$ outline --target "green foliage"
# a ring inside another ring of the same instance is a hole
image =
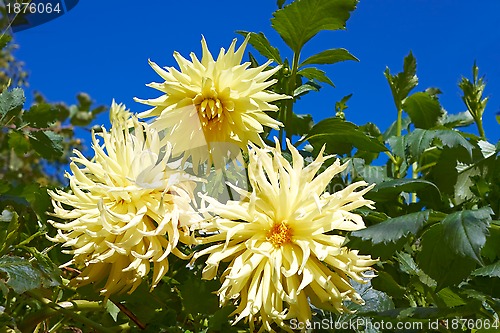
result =
[[[424,92],[419,92],[414,94],[413,94],[404,100],[402,107],[408,114],[413,124],[418,128],[428,129],[433,127],[437,125],[439,120],[443,113],[440,105],[438,100],[434,97],[428,93]]]
[[[287,44],[294,52],[299,53],[304,45],[306,43],[319,32],[323,30],[336,30],[345,29],[346,22],[350,16],[350,12],[354,10],[358,0],[297,0],[274,13],[272,21],[272,26],[280,35]]]
[[[377,139],[369,136],[364,133],[354,124],[338,118],[333,117],[322,120],[313,126],[306,137],[307,142],[308,140],[318,151],[324,145],[326,145],[326,153],[330,154],[334,153],[343,154],[347,154],[355,147],[366,151],[375,152],[385,151],[386,147]]]

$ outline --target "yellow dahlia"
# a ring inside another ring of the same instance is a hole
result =
[[[282,156],[278,141],[275,149],[266,150],[252,146],[249,152],[248,176],[252,191],[234,188],[243,198],[239,201],[229,201],[225,204],[209,197],[203,197],[209,205],[205,213],[216,216],[210,220],[206,229],[208,237],[202,238],[203,243],[216,243],[195,254],[194,259],[209,253],[203,273],[204,279],[214,279],[221,261],[230,263],[222,274],[222,285],[218,292],[221,304],[236,299],[237,307],[233,314],[237,314],[235,322],[247,317],[253,330],[256,322],[263,322],[259,332],[274,330],[271,324],[275,323],[287,331],[291,331],[286,321],[294,318],[305,324],[312,319],[310,303],[317,307],[340,313],[348,311],[343,302],[348,300],[362,305],[362,298],[351,285],[351,279],[364,284],[371,275],[366,273],[376,261],[367,255],[359,255],[357,251],[342,246],[345,240],[337,231],[359,230],[365,227],[362,217],[349,211],[362,206],[371,207],[371,201],[363,198],[364,194],[373,187],[364,182],[356,182],[335,193],[324,192],[331,179],[347,167],[338,160],[316,176],[324,161],[330,157],[323,157],[321,152],[313,162],[305,167],[303,158],[291,144],[287,142],[293,158],[292,165]]]
[[[152,83],[148,85],[165,94],[155,99],[137,100],[154,108],[139,114],[139,118],[157,116],[152,126],[160,130],[166,129],[168,140],[172,143],[174,155],[184,154],[185,159],[191,156],[195,171],[200,163],[208,162],[210,166],[222,167],[225,157],[234,157],[242,148],[245,152],[249,142],[262,146],[263,142],[259,134],[263,132],[263,125],[277,130],[282,124],[269,116],[263,111],[277,111],[278,107],[270,103],[288,97],[265,90],[278,80],[267,80],[281,67],[265,70],[271,64],[271,60],[256,68],[250,68],[250,62],[241,63],[248,37],[235,52],[236,38],[232,43],[227,52],[222,48],[216,60],[212,56],[203,37],[202,40],[202,57],[201,61],[191,52],[191,62],[175,52],[174,57],[179,66],[179,70],[173,67],[160,68],[156,63],[150,61],[150,65],[165,81],[161,83]]]
[[[92,135],[94,156],[90,161],[76,150],[70,166],[72,174],[65,174],[69,179],[71,191],[67,193],[60,190],[49,191],[54,207],[54,216],[68,221],[64,223],[50,221],[59,232],[51,239],[73,249],[64,251],[74,256],[69,263],[83,268],[82,273],[71,282],[77,286],[106,281],[100,292],[106,296],[124,291],[132,292],[153,267],[152,287],[156,286],[168,269],[168,255],[172,253],[181,258],[188,259],[176,246],[180,243],[188,244],[192,243],[189,227],[199,219],[190,204],[195,183],[183,172],[170,167],[167,161],[171,153],[169,146],[161,146],[159,134],[147,125],[129,118],[124,106],[113,103],[111,112],[113,127],[109,132],[103,128],[102,133]],[[133,125],[132,133],[127,125],[130,121]],[[102,138],[103,144],[99,142],[98,136]]]

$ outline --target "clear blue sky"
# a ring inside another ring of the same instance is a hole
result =
[[[191,51],[201,55],[200,39],[202,34],[206,37],[210,49],[216,54],[221,47],[227,48],[234,37],[238,37],[235,30],[263,31],[273,43],[285,51],[285,46],[278,35],[270,28],[270,19],[277,3],[273,0],[237,1],[169,1],[151,0],[147,1],[83,0],[71,11],[59,18],[37,27],[16,33],[15,38],[21,47],[15,55],[25,62],[30,74],[28,94],[35,90],[42,92],[51,101],[74,102],[77,92],[88,92],[98,104],[110,105],[113,98],[138,112],[147,108],[133,101],[133,97],[150,98],[158,96],[158,92],[144,85],[160,79],[147,63],[148,57],[162,66],[176,66],[172,54],[175,49],[187,57]],[[495,114],[500,108],[500,30],[498,26],[500,14],[500,0],[418,0],[361,0],[347,25],[347,31],[321,32],[304,50],[305,57],[323,49],[343,47],[359,58],[360,62],[347,62],[324,67],[338,88],[325,87],[318,93],[312,93],[297,103],[297,113],[312,113],[316,121],[332,115],[335,102],[345,95],[353,93],[346,116],[348,120],[360,125],[366,122],[374,122],[383,130],[395,119],[395,111],[389,88],[382,72],[388,65],[393,73],[401,70],[403,58],[411,49],[417,58],[420,83],[416,91],[432,86],[442,89],[441,103],[449,113],[465,111],[457,84],[463,74],[470,77],[472,64],[476,59],[481,73],[485,74],[488,84],[486,94],[491,97],[484,118],[486,134],[490,140],[496,142],[500,137],[499,125],[495,122]],[[99,122],[107,122],[107,114],[99,118]]]

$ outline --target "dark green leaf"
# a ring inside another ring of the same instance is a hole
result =
[[[389,68],[386,68],[384,74],[389,84],[394,100],[395,104],[398,109],[401,109],[403,100],[405,99],[413,88],[415,88],[418,83],[418,79],[416,75],[416,67],[417,65],[416,60],[411,51],[405,58],[403,66],[403,71],[395,75],[391,75]]]
[[[30,146],[29,142],[28,137],[23,134],[22,132],[16,131],[11,131],[8,135],[8,143],[10,148],[14,149],[14,150],[18,155],[22,155],[26,153],[30,150]]]
[[[379,271],[376,278],[371,281],[372,285],[378,290],[383,291],[389,295],[394,298],[398,298],[402,299],[405,295],[405,288],[398,284],[390,274],[384,271]]]
[[[287,0],[277,0],[277,4],[278,8],[282,8],[284,4],[286,1]]]
[[[458,284],[468,276],[475,266],[475,261],[468,257],[462,257],[456,254],[455,250],[450,248],[448,244],[442,241],[447,236],[445,232],[442,224],[435,224],[423,234],[421,242],[422,249],[417,257],[418,265],[432,278],[436,280],[438,284],[437,289],[439,290],[447,286]]]
[[[216,311],[213,316],[209,319],[209,329],[214,330],[220,332],[226,332],[230,330],[231,326],[231,325],[228,319],[229,315],[235,310],[235,306],[231,305],[228,305]]]
[[[37,131],[35,132],[31,132],[29,135],[31,145],[34,149],[41,157],[49,159],[53,159],[59,157],[63,154],[63,146],[62,148],[63,137],[53,132],[49,131]]]
[[[357,126],[352,123],[336,118],[328,118],[321,121],[314,126],[313,127],[306,138],[316,149],[319,149],[326,144],[326,153],[333,153],[344,154],[350,152],[353,146],[364,151],[377,152],[387,151],[387,149],[380,141],[363,133]]]
[[[303,76],[309,79],[310,80],[315,80],[319,82],[323,82],[332,85],[330,86],[334,86],[333,82],[328,77],[325,72],[314,67],[309,67],[311,68],[305,68],[298,71],[298,74]]]
[[[273,14],[272,23],[273,28],[277,31],[290,48],[296,53],[299,53],[305,43],[322,30],[336,30],[345,29],[346,22],[350,16],[350,12],[356,8],[357,0],[297,0],[277,11]]]
[[[3,279],[8,286],[14,290],[17,294],[21,294],[29,290],[40,288],[43,282],[43,274],[37,269],[26,259],[15,256],[4,256],[0,258],[0,272],[5,274]]]
[[[478,210],[466,210],[450,214],[442,221],[443,231],[445,235],[443,242],[449,246],[453,253],[462,257],[469,258],[482,265],[481,254],[481,250],[485,243],[488,232],[488,228],[491,221],[491,216],[493,212],[490,207],[485,207]]]
[[[365,196],[374,200],[394,200],[390,195],[398,194],[402,192],[413,193],[421,193],[425,191],[426,197],[430,197],[435,198],[439,200],[441,196],[440,192],[436,185],[431,182],[425,180],[419,179],[392,179],[378,184],[369,192]]]
[[[296,115],[298,114],[293,113],[292,116],[292,120],[289,124],[289,126],[286,131],[292,135],[302,135],[300,136],[307,134],[314,124],[312,116],[308,114]]]
[[[197,313],[209,314],[215,312],[218,308],[218,299],[214,292],[219,288],[219,283],[215,280],[206,281],[196,277],[190,277],[183,282],[179,287],[185,308],[188,313],[196,314]]]
[[[44,103],[33,105],[29,110],[23,114],[23,120],[33,126],[38,128],[42,128],[47,127],[53,123],[57,120],[61,120],[62,117],[61,114],[64,110],[64,109],[50,104]]]
[[[373,244],[393,242],[394,243],[408,236],[409,234],[416,235],[422,227],[429,217],[429,211],[422,211],[401,216],[389,219],[383,222],[373,225],[361,230],[353,231],[350,235],[366,240],[370,240]]]
[[[300,67],[307,65],[314,64],[333,64],[338,62],[350,60],[359,61],[356,57],[351,54],[345,49],[341,48],[331,49],[323,51],[308,58],[301,63]]]
[[[411,119],[413,124],[418,128],[428,129],[435,126],[438,122],[439,118],[443,115],[443,111],[440,104],[438,100],[427,93],[423,92],[418,92],[406,98],[403,103],[403,109],[407,112]]]
[[[475,147],[465,139],[459,132],[452,130],[434,130],[416,129],[408,135],[406,141],[411,154],[415,157],[419,157],[423,152],[433,144],[435,139],[439,140],[442,145],[452,148],[464,148],[472,157],[472,149]]]
[[[267,58],[275,61],[280,64],[282,64],[281,56],[277,48],[272,46],[267,38],[262,32],[258,33],[249,32],[245,31],[238,31],[236,32],[246,37],[250,33],[250,38],[249,43],[262,55]]]

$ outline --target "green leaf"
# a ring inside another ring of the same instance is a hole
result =
[[[314,125],[306,138],[318,151],[322,146],[326,144],[326,148],[325,150],[328,154],[333,153],[343,154],[351,152],[353,146],[364,151],[377,152],[387,151],[387,149],[382,143],[375,138],[369,136],[364,133],[354,124],[350,122],[344,121],[338,118],[327,118]]]
[[[494,212],[488,206],[477,210],[466,210],[450,214],[441,222],[445,236],[442,241],[448,244],[453,253],[462,257],[469,258],[482,265],[481,250],[485,243],[488,232],[488,228],[491,221],[491,216]]]
[[[62,156],[63,152],[62,142],[64,141],[62,136],[51,131],[37,131],[35,132],[31,132],[29,135],[31,145],[36,152],[43,158],[52,159]]]
[[[345,49],[341,48],[333,49],[326,50],[314,55],[309,57],[300,64],[299,67],[312,64],[333,64],[338,62],[350,60],[359,61],[356,57],[351,54]]]
[[[449,244],[442,240],[447,237],[442,224],[436,224],[429,228],[422,236],[421,245],[422,249],[417,256],[418,265],[432,278],[438,282],[437,291],[447,286],[458,284],[468,276],[475,266],[475,261],[468,257],[462,257],[456,254],[455,250],[450,248]]]
[[[282,64],[281,56],[277,48],[272,46],[266,36],[262,32],[258,33],[249,32],[245,31],[235,31],[238,33],[246,37],[250,33],[250,38],[249,43],[262,55],[267,58],[275,61],[280,64]]]
[[[500,261],[498,261],[493,264],[482,267],[477,269],[472,272],[472,275],[477,276],[495,277],[500,278]]]
[[[218,299],[214,292],[218,289],[219,285],[218,281],[214,280],[202,280],[197,277],[188,277],[179,287],[183,301],[183,304],[186,309],[187,313],[196,314],[196,313],[211,314],[218,310]]]
[[[411,119],[413,124],[418,128],[428,129],[435,126],[438,122],[439,118],[443,115],[443,111],[440,104],[438,100],[429,94],[425,92],[417,92],[406,98],[403,103],[403,109],[407,112]]]
[[[406,147],[406,136],[392,136],[387,139],[387,142],[391,148],[393,155],[400,157],[404,159],[406,158],[406,151],[405,153]]]
[[[383,291],[392,297],[400,299],[404,298],[405,294],[405,288],[398,284],[390,274],[384,271],[379,271],[376,276],[371,282],[375,289]]]
[[[452,130],[434,130],[416,129],[408,135],[406,141],[409,148],[410,152],[414,157],[418,157],[436,141],[433,140],[439,140],[443,146],[446,146],[452,148],[464,148],[472,157],[472,149],[475,147],[465,139],[459,132]]]
[[[425,197],[431,197],[440,200],[441,194],[437,186],[431,182],[420,179],[396,179],[388,180],[378,184],[369,192],[364,196],[376,201],[393,200],[391,195],[398,194],[402,192],[413,193],[420,193],[425,192]]]
[[[350,12],[356,8],[357,0],[296,0],[273,14],[272,23],[272,27],[278,32],[285,42],[295,53],[299,53],[305,43],[322,30],[338,30],[345,29],[346,22],[350,16]]]
[[[323,82],[328,84],[334,87],[334,85],[332,81],[328,77],[325,72],[314,67],[309,67],[311,68],[305,68],[298,71],[298,74],[303,76],[309,79],[310,80],[315,80],[319,82]]]
[[[108,299],[105,303],[105,308],[107,313],[112,317],[115,322],[117,321],[118,314],[120,313],[120,309],[114,303]]]
[[[396,257],[400,268],[403,272],[408,274],[412,276],[416,276],[423,284],[433,288],[436,287],[436,281],[435,281],[419,268],[411,255],[405,252],[397,252]]]
[[[0,50],[2,50],[12,39],[12,37],[7,33],[2,33],[0,36]]]
[[[288,126],[287,131],[288,132],[292,135],[304,135],[308,133],[313,126],[314,124],[312,116],[309,114],[304,114],[298,115],[294,113],[292,115],[292,120],[289,124],[289,128]]]
[[[293,95],[295,97],[297,97],[302,96],[310,91],[320,91],[318,90],[322,87],[321,86],[312,81],[308,81],[295,89]]]
[[[4,256],[0,258],[0,272],[6,274],[6,275],[3,279],[7,285],[14,290],[17,294],[21,294],[29,290],[40,288],[46,280],[46,278],[42,272],[34,267],[27,259],[15,256]]]
[[[4,90],[0,95],[0,121],[2,121],[6,116],[8,114],[12,116],[16,115],[20,112],[25,101],[25,98],[23,90],[19,88],[15,88],[10,91]]]
[[[384,141],[391,137],[396,136],[397,136],[397,121],[394,121],[389,127],[383,134]],[[410,118],[408,117],[403,117],[402,120],[402,129],[407,129],[411,122]]]
[[[216,311],[213,316],[209,319],[209,324],[208,326],[210,330],[214,330],[220,332],[227,332],[231,329],[231,325],[228,319],[229,315],[236,309],[236,307],[232,305],[228,305]]]
[[[401,109],[403,100],[407,97],[411,90],[416,87],[418,83],[418,79],[416,75],[416,67],[417,65],[416,60],[411,51],[404,59],[403,71],[395,75],[391,75],[389,68],[386,68],[384,74],[389,84],[394,100],[395,104],[398,109]]]
[[[68,111],[61,107],[45,103],[33,105],[29,110],[23,114],[23,120],[33,126],[38,128],[42,128],[47,127],[52,124],[57,120],[61,120],[68,116]]]
[[[373,244],[384,243],[388,243],[390,242],[395,243],[401,239],[406,238],[409,234],[416,235],[428,219],[429,217],[429,211],[422,211],[401,216],[389,219],[383,222],[373,225],[361,230],[353,231],[350,235],[366,240],[370,240]]]
[[[466,111],[465,112],[461,112],[456,114],[446,114],[444,118],[441,122],[443,126],[450,128],[463,127],[471,125],[474,121],[473,117],[471,116],[470,112]]]
[[[7,210],[3,210],[0,216],[0,239],[1,245],[0,250],[0,254],[3,254],[8,251],[10,246],[16,241],[18,234],[18,230],[20,226],[18,219],[19,215],[15,212],[11,212]]]
[[[28,137],[23,134],[22,132],[18,131],[11,131],[8,135],[8,144],[10,148],[14,149],[14,150],[18,155],[22,155],[26,153],[30,150],[30,146],[29,142]]]

